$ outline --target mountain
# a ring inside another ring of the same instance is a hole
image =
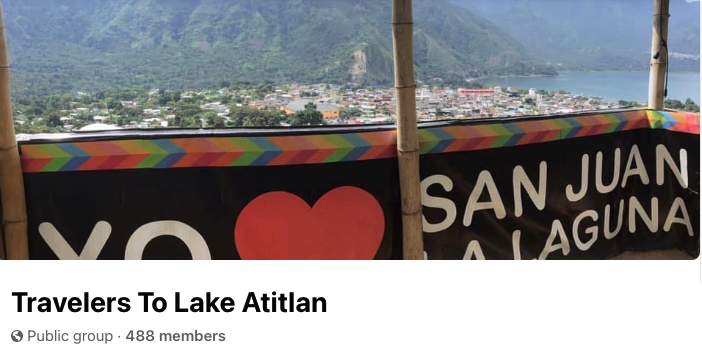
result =
[[[21,95],[33,95],[80,90],[97,90],[111,86],[156,86],[174,88],[195,88],[223,82],[310,82],[391,84],[393,76],[391,32],[391,1],[364,0],[112,0],[4,0],[6,29],[11,58],[14,90]],[[420,79],[426,80],[437,77],[450,80],[489,75],[555,73],[548,67],[530,60],[524,47],[488,20],[444,0],[415,0],[415,31],[417,72]]]
[[[454,3],[489,19],[525,46],[532,57],[537,58],[560,69],[591,70],[647,70],[650,62],[652,21],[654,0],[450,0]],[[678,54],[671,59],[671,71],[700,71],[700,3],[683,0],[671,0],[671,8],[669,48],[671,52]]]

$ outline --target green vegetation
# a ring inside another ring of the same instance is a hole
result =
[[[317,110],[317,106],[313,103],[308,103],[305,107],[305,109],[294,114],[289,120],[290,125],[295,126],[323,125],[323,117],[322,113]]]
[[[228,126],[235,127],[245,127],[278,126],[286,119],[279,111],[265,110],[259,110],[248,106],[240,107],[235,106],[231,108],[231,115],[230,113],[231,122]]]
[[[684,111],[689,112],[700,112],[700,106],[691,99],[689,97],[684,103],[679,100],[673,100],[669,99],[665,101],[665,107],[671,109]]]
[[[698,104],[693,101],[693,100],[689,98],[684,102],[674,99],[667,99],[664,104],[665,108],[670,109],[678,110],[688,112],[700,112],[700,108]],[[620,100],[618,103],[620,107],[625,108],[636,108],[647,107],[646,103],[634,101],[630,101]]]
[[[341,119],[346,120],[350,120],[354,118],[361,117],[363,113],[358,108],[354,107],[353,108],[345,109],[340,109],[339,114]]]
[[[646,103],[643,103],[635,101],[619,100],[618,103],[619,106],[623,108],[633,108],[646,107]]]
[[[323,116],[314,104],[309,104],[304,110],[288,116],[278,109],[268,108],[259,109],[248,105],[247,98],[265,96],[262,92],[273,92],[275,88],[269,84],[253,86],[249,84],[236,84],[237,90],[229,89],[206,90],[198,93],[163,90],[152,92],[136,89],[112,89],[94,94],[68,95],[51,95],[40,98],[22,98],[13,102],[16,133],[55,133],[77,129],[98,122],[129,128],[158,128],[165,124],[170,128],[266,127],[286,125],[299,126],[320,125],[324,124]],[[352,108],[350,115],[356,116],[361,114]]]
[[[179,91],[209,87],[230,87],[234,82],[286,84],[290,82],[389,85],[393,79],[390,13],[391,1],[361,0],[316,0],[298,1],[276,0],[189,0],[165,1],[143,0],[4,0],[6,30],[12,59],[13,91],[19,97],[84,92],[106,91],[113,87],[133,87],[137,90],[158,87]],[[415,0],[415,15],[418,74],[420,80],[439,78],[448,82],[464,82],[466,78],[490,75],[517,74],[556,74],[552,69],[530,60],[521,45],[487,20],[443,0]],[[178,100],[163,96],[161,104]],[[266,94],[266,84],[257,90]]]
[[[666,99],[664,105],[666,109],[678,110],[688,112],[700,112],[700,108],[698,104],[693,101],[693,100],[689,98],[684,102],[674,99]],[[634,101],[619,100],[618,105],[623,108],[636,108],[647,107],[646,103]]]

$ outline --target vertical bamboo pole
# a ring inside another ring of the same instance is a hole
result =
[[[2,260],[6,259],[6,256],[4,246],[4,238],[2,228],[0,228],[0,260]]]
[[[392,19],[395,77],[397,108],[398,154],[400,179],[403,237],[403,259],[408,260],[423,260],[424,256],[419,165],[419,140],[417,124],[416,101],[416,86],[414,68],[413,30],[412,0],[393,0],[393,15]]]
[[[7,259],[14,260],[25,260],[29,258],[27,236],[27,218],[23,179],[20,162],[19,152],[15,136],[13,116],[11,104],[10,83],[10,72],[5,33],[5,29],[1,2],[0,5],[0,192],[2,204],[2,225]]]
[[[649,92],[649,108],[653,110],[660,110],[664,109],[664,94],[666,77],[668,69],[668,50],[667,45],[668,35],[669,11],[669,6],[670,0],[654,0],[654,16],[652,36],[652,54],[650,71]]]

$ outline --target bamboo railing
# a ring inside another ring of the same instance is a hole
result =
[[[11,260],[16,259],[25,260],[29,258],[27,235],[27,217],[23,177],[20,162],[19,151],[15,135],[11,99],[10,72],[8,53],[5,32],[4,19],[2,13],[2,7],[0,3],[0,191],[2,207],[2,226],[4,238],[4,245],[6,257]]]

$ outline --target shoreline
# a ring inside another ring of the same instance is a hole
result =
[[[609,102],[615,102],[619,100],[634,101],[644,101],[646,96],[649,72],[644,70],[609,70],[595,71],[591,70],[585,71],[574,70],[572,71],[559,71],[559,76],[533,75],[515,76],[498,76],[475,78],[470,82],[484,86],[511,86],[523,89],[536,88],[548,91],[556,91],[561,90],[572,93],[580,93],[587,96],[600,97]],[[699,82],[700,73],[687,71],[670,72],[671,84],[668,98],[684,101],[689,98],[696,102],[701,100],[698,94],[700,89]]]
[[[474,78],[466,79],[466,82],[475,82],[480,80],[491,79],[497,79],[518,78],[526,78],[547,77],[556,77],[560,75],[560,73],[555,74],[557,75],[542,74],[526,75],[511,75],[493,76],[489,76]]]
[[[650,73],[646,70],[561,70],[563,71],[558,71],[556,75],[543,74],[525,75],[510,75],[490,76],[486,76],[475,78],[466,79],[467,82],[474,82],[482,80],[491,79],[499,79],[522,78],[556,77],[566,73]],[[671,75],[677,74],[696,75],[700,75],[702,72],[690,71],[670,71]]]

